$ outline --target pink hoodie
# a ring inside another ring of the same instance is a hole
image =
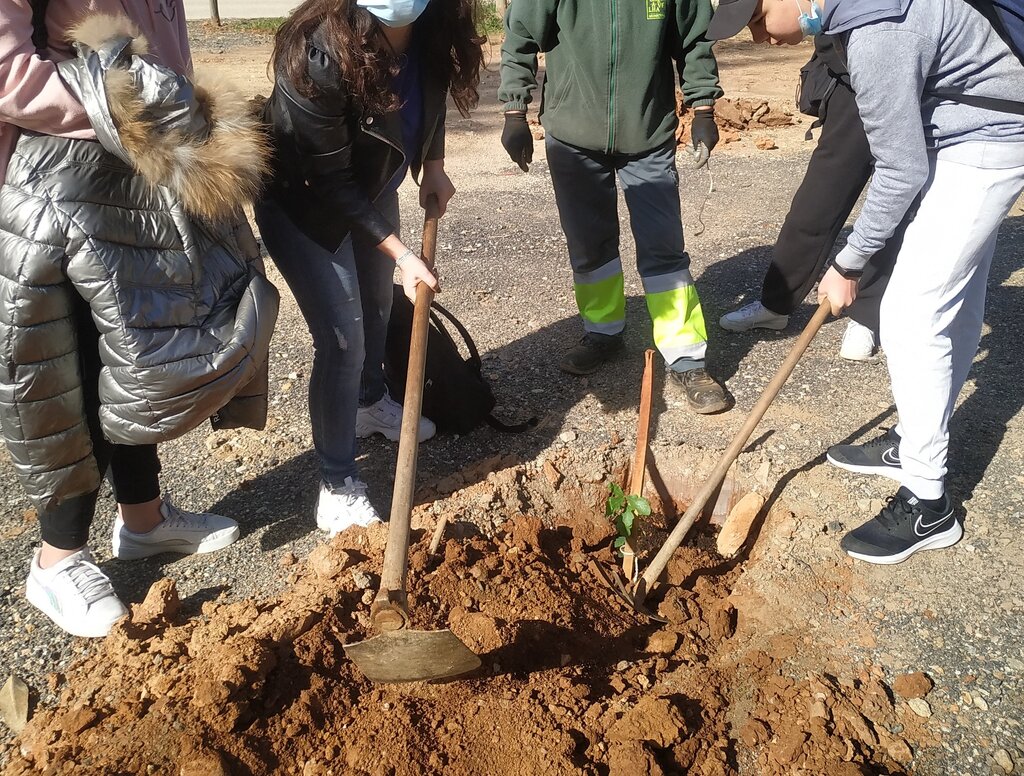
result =
[[[50,0],[46,16],[50,47],[47,60],[39,57],[32,43],[31,5],[28,0],[3,0],[0,12],[0,183],[4,180],[7,165],[17,140],[19,127],[42,133],[73,138],[94,138],[93,132],[84,110],[59,78],[54,62],[70,58],[73,54],[66,42],[67,31],[85,16],[97,13],[127,16],[149,41],[151,50],[163,64],[183,74],[191,74],[192,66],[182,0]]]

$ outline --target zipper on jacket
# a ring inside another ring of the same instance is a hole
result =
[[[610,0],[611,32],[611,43],[609,77],[608,132],[607,153],[613,153],[615,140],[615,78],[617,63],[617,46],[618,42],[617,27],[617,0]]]
[[[394,142],[383,133],[370,128],[374,117],[370,117],[360,121],[361,131],[381,141],[395,149],[402,157],[402,162],[399,169],[407,163],[407,155],[404,150],[398,143]],[[392,181],[389,178],[385,183],[385,187]],[[379,192],[373,199],[374,202],[380,194]],[[392,171],[392,177],[396,174]]]

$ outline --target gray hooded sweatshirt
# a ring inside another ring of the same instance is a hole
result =
[[[935,97],[936,89],[1024,102],[1024,66],[983,16],[965,0],[826,0],[823,22],[825,33],[844,39],[852,85],[876,165],[865,203],[847,244],[836,259],[841,268],[860,270],[894,233],[929,178],[931,154],[937,153],[979,167],[1006,167],[1024,165],[1024,117],[977,108]],[[1000,144],[995,152],[988,150],[982,163],[972,141]]]

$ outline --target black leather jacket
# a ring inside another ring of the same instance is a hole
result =
[[[305,97],[280,73],[263,113],[274,145],[273,176],[264,196],[275,201],[307,236],[332,253],[350,232],[355,232],[377,244],[396,229],[372,204],[404,162],[401,138],[401,118],[397,111],[382,115],[365,113],[347,91],[337,62],[326,49],[317,30],[307,43],[308,73],[318,92],[314,98]],[[414,176],[417,180],[423,160],[443,159],[447,88],[432,75],[427,62],[422,63],[424,119],[422,147],[409,162]]]

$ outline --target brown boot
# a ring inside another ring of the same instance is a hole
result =
[[[689,407],[698,414],[712,414],[726,410],[729,406],[729,400],[723,386],[712,377],[704,367],[680,372],[672,370],[668,371],[669,378],[683,390]]]

